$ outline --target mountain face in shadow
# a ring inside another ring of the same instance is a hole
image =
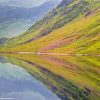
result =
[[[28,20],[32,19],[33,22],[42,17],[43,16],[49,11],[55,7],[56,7],[57,3],[56,5],[57,1],[56,3],[54,2],[52,2],[48,1],[50,2],[45,2],[45,3],[38,7],[28,8],[18,7],[4,6],[0,5],[0,22],[2,22],[17,19],[15,20],[20,19],[30,19]],[[37,19],[36,18],[37,16]]]

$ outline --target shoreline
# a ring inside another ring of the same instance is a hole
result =
[[[61,56],[100,56],[100,54],[74,54],[60,53],[54,53],[40,52],[0,52],[0,54],[30,54],[43,55],[48,55]]]

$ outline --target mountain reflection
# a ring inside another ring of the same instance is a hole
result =
[[[97,98],[95,99],[99,98],[100,90],[100,89],[98,86],[100,82],[100,69],[99,71],[100,62],[99,64],[100,59],[99,57],[83,56],[76,57],[72,56],[57,56],[41,55],[23,54],[5,54],[7,55],[2,55],[7,61],[14,65],[16,65],[20,67],[25,69],[31,76],[40,82],[48,89],[54,94],[56,94],[59,99],[64,100],[89,100],[91,97],[91,100]],[[58,100],[57,98],[54,100]]]

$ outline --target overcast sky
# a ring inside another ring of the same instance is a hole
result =
[[[26,7],[31,7],[38,6],[44,3],[44,2],[51,1],[51,0],[4,0],[0,0],[0,4],[1,3],[4,5],[13,6]],[[53,1],[54,1],[56,0],[52,0]],[[57,0],[60,1],[62,0]]]

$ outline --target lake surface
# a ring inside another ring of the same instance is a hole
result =
[[[0,100],[48,100],[100,100],[100,86],[99,88],[100,82],[100,57],[86,56],[76,56],[78,57],[72,56],[54,56],[46,55],[18,54],[1,54],[0,57]]]

